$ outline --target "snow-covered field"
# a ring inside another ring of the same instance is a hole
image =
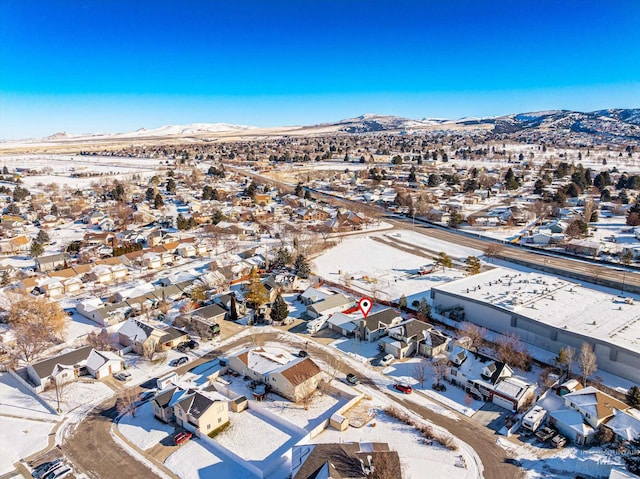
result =
[[[91,403],[100,399],[106,399],[110,397],[114,394],[113,390],[106,385],[97,381],[93,382],[84,382],[78,381],[70,383],[64,387],[62,394],[62,398],[60,402],[60,408],[64,414],[74,410],[86,404]],[[45,400],[55,409],[57,408],[57,401],[55,387],[42,392],[40,395]]]
[[[193,439],[181,447],[175,452],[168,457],[164,464],[167,467],[182,479],[209,479],[232,478],[241,478],[252,477],[247,470],[235,462],[226,458],[223,459],[217,456],[201,442],[197,439]]]
[[[145,403],[137,409],[135,416],[129,415],[122,417],[118,424],[118,429],[125,437],[139,448],[145,450],[150,448],[169,435],[173,433],[174,427],[160,421],[154,417],[150,401]]]
[[[377,233],[362,237],[346,237],[341,243],[322,254],[313,261],[315,274],[330,281],[344,284],[346,278],[355,278],[349,281],[351,287],[366,294],[396,301],[403,293],[408,299],[415,300],[422,296],[432,287],[463,277],[462,271],[449,269],[444,272],[440,270],[423,276],[416,275],[421,266],[432,263],[433,259],[427,258],[412,254],[374,240],[375,235],[387,241],[400,240],[404,243],[409,243],[423,249],[436,256],[438,252],[444,251],[454,259],[466,258],[468,256],[478,256],[482,253],[476,250],[433,239],[411,231],[402,230],[391,233]]]

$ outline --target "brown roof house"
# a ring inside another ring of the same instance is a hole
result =
[[[313,444],[294,446],[292,450],[291,472],[290,477],[294,479],[362,479],[378,477],[392,477],[398,479],[402,479],[400,460],[398,453],[389,449],[388,443],[327,443],[325,444]]]
[[[268,385],[270,390],[294,402],[299,402],[311,392],[316,389],[322,376],[322,372],[319,366],[310,358],[301,358],[283,349],[258,347],[246,349],[229,357],[229,368],[235,371]]]

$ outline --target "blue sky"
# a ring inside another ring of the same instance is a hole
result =
[[[85,0],[1,0],[0,5],[0,139],[48,135],[61,130],[75,133],[124,131],[193,122],[224,122],[264,126],[304,124],[335,120],[370,112],[419,118],[497,115],[524,111],[563,108],[585,111],[610,107],[640,107],[640,4],[637,0],[595,1],[413,1],[301,0],[291,1]]]

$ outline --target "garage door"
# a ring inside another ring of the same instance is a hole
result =
[[[513,404],[512,402],[494,394],[492,402],[497,405],[506,409],[510,411],[514,410]]]

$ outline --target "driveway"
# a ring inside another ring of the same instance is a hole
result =
[[[507,417],[513,414],[511,412],[491,402],[487,402],[484,406],[477,411],[472,417],[473,421],[494,431],[498,432],[504,427]]]

